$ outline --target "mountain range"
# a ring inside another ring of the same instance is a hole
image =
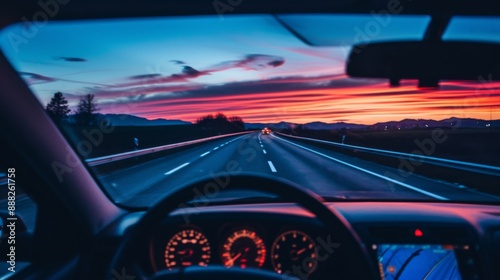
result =
[[[318,121],[301,124],[290,122],[264,123],[245,123],[245,129],[262,129],[265,127],[276,130],[296,128],[302,125],[302,129],[317,130],[328,130],[349,129],[353,130],[360,129],[372,129],[376,130],[393,129],[407,129],[433,127],[451,127],[456,126],[472,128],[490,127],[500,127],[500,120],[486,120],[470,118],[459,118],[454,117],[441,120],[421,119],[405,119],[398,121],[379,122],[372,125],[366,125],[342,122],[327,123]],[[132,115],[122,114],[98,114],[102,118],[107,118],[114,126],[152,126],[175,125],[189,125],[193,123],[176,119],[169,120],[161,118],[152,120]]]
[[[302,124],[303,129],[318,130],[359,129],[372,129],[376,130],[393,129],[407,129],[441,127],[453,127],[455,126],[473,128],[496,127],[500,127],[500,120],[491,120],[493,121],[470,118],[459,118],[454,117],[441,120],[419,119],[405,119],[398,121],[379,122],[372,125],[365,125],[341,122],[330,123],[320,122],[313,122]],[[245,127],[248,129],[261,129],[265,127],[272,129],[286,129],[295,128],[301,125],[296,123],[286,122],[281,122],[277,123],[245,123]]]
[[[318,130],[335,130],[344,128],[351,129],[362,129],[368,126],[362,125],[342,122],[330,123],[321,122],[312,122],[301,125],[303,129]],[[245,127],[248,129],[262,129],[266,127],[277,130],[284,129],[297,128],[302,124],[288,122],[280,122],[278,123],[245,123]]]
[[[160,118],[152,120],[148,120],[148,119],[132,115],[124,114],[98,114],[100,118],[105,118],[111,122],[115,126],[153,126],[176,125],[188,125],[193,123],[180,120],[171,120]]]
[[[486,120],[470,118],[459,118],[453,117],[445,119],[441,120],[421,119],[406,119],[399,121],[394,121],[382,122],[371,125],[370,128],[375,129],[406,129],[434,127],[460,127],[475,128],[496,127],[500,127],[500,120]]]

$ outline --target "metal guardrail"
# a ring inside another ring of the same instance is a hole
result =
[[[149,148],[127,152],[121,153],[100,157],[85,160],[89,166],[96,166],[100,165],[130,158],[144,155],[172,149],[191,145],[204,142],[218,139],[233,136],[254,132],[252,131],[246,131],[244,132],[234,133],[215,136],[194,140],[178,143],[171,144]]]
[[[278,134],[287,137],[314,142],[330,145],[343,148],[348,148],[354,150],[391,157],[402,158],[407,160],[416,161],[424,163],[462,170],[472,172],[496,176],[500,176],[500,167],[475,163],[459,161],[448,159],[427,156],[416,154],[398,152],[386,150],[365,147],[345,144],[311,138],[305,137],[294,136],[281,133],[276,133]]]

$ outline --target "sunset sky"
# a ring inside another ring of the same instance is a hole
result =
[[[345,74],[345,61],[353,44],[369,41],[400,39],[421,39],[429,20],[426,16],[377,19],[372,16],[288,16],[282,18],[312,42],[330,46],[309,46],[285,29],[274,17],[266,15],[249,16],[219,16],[129,20],[73,22],[61,22],[35,26],[12,26],[1,32],[0,43],[3,51],[44,106],[56,91],[63,92],[73,109],[81,95],[95,94],[101,113],[131,114],[150,119],[160,118],[193,121],[206,114],[220,112],[232,116],[240,116],[247,122],[274,122],[285,121],[303,123],[315,121],[332,122],[342,121],[365,124],[408,118],[443,119],[450,117],[468,117],[484,119],[500,119],[500,82],[488,82],[489,77],[483,77],[473,82],[442,82],[439,90],[418,89],[415,81],[404,81],[400,87],[390,88],[386,80],[348,78]],[[465,19],[452,21],[445,35],[447,39],[461,39],[498,40],[500,31],[499,19]]]

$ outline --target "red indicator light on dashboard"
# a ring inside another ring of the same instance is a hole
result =
[[[415,229],[414,234],[415,237],[422,237],[423,235],[423,231],[419,229]]]

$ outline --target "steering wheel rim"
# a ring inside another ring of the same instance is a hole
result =
[[[267,175],[248,173],[241,173],[237,175],[230,175],[227,184],[223,186],[215,184],[214,178],[210,177],[192,181],[178,188],[150,208],[147,212],[137,223],[127,230],[112,259],[108,272],[107,279],[113,279],[111,271],[121,271],[132,259],[127,254],[140,247],[141,241],[147,240],[151,229],[169,214],[186,206],[186,202],[195,199],[193,194],[203,192],[209,186],[219,186],[218,191],[229,190],[252,190],[275,194],[281,197],[294,202],[314,214],[323,225],[327,233],[339,236],[349,249],[350,262],[356,262],[356,268],[352,279],[379,279],[376,268],[360,238],[348,222],[336,209],[325,206],[324,201],[320,196],[293,183],[284,179],[271,177]],[[198,269],[183,269],[179,275],[183,279],[198,279],[190,277],[190,270],[194,271],[193,276],[200,274]],[[228,276],[228,278],[219,277],[216,279],[233,279],[231,269],[221,268],[219,272],[223,276]],[[273,279],[269,273],[263,270],[259,270],[266,279]],[[173,273],[158,273],[152,276],[167,275],[172,278]],[[288,279],[277,273],[272,273],[278,276],[274,279]],[[212,190],[210,197],[215,196]]]

